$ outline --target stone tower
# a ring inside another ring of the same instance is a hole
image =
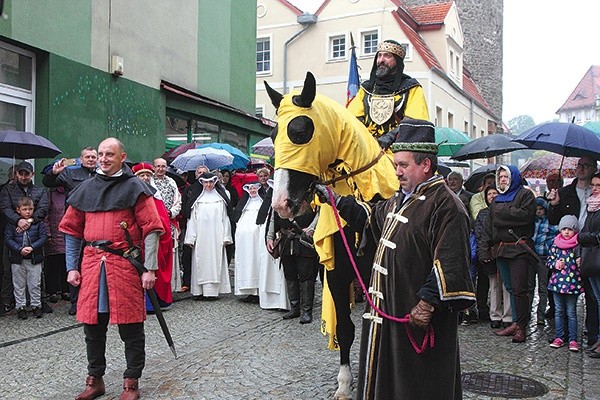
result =
[[[503,65],[503,0],[455,0],[464,34],[464,65],[470,71],[484,98],[497,116],[501,117],[503,100],[502,93]],[[408,7],[446,2],[442,0],[402,0]]]

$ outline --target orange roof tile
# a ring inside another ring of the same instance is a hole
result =
[[[452,2],[442,3],[434,4],[412,7],[409,10],[412,16],[420,25],[443,24],[446,17],[452,5]]]
[[[595,104],[596,96],[600,96],[600,66],[591,66],[564,104],[556,111],[557,114],[563,111],[579,109],[590,108]]]
[[[429,69],[435,67],[442,71],[444,70],[441,65],[429,47],[418,32],[408,23],[413,21],[407,21],[406,17],[411,15],[404,15],[403,9],[399,8],[396,12],[392,12],[394,17],[415,49],[424,60]]]

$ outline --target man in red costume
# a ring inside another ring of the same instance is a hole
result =
[[[164,231],[149,187],[134,176],[129,167],[123,164],[127,156],[121,142],[113,137],[101,142],[98,148],[99,170],[94,177],[85,181],[74,190],[67,201],[69,207],[59,226],[66,238],[67,281],[74,286],[80,286],[77,310],[77,320],[83,323],[88,361],[88,373],[85,390],[77,396],[75,400],[87,400],[97,398],[105,393],[103,378],[106,367],[105,351],[107,326],[109,322],[118,325],[120,337],[124,343],[127,368],[124,373],[123,391],[119,400],[133,400],[139,398],[138,382],[145,364],[145,339],[143,323],[145,319],[144,290],[154,287],[159,237]],[[145,272],[140,276],[130,261],[117,253],[130,249],[130,240],[134,246],[145,248]]]

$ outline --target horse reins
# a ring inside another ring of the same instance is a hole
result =
[[[410,314],[406,314],[405,318],[399,318],[385,313],[374,304],[362,279],[345,235],[338,211],[336,207],[332,189],[330,187],[326,186],[329,196],[331,205],[344,245],[358,281],[368,303],[373,310],[384,318],[394,322],[405,324],[407,336],[413,348],[417,354],[421,354],[425,351],[427,347],[434,348],[435,337],[433,328],[430,324],[426,329],[426,333],[420,347],[418,346],[408,325],[410,321]],[[382,152],[377,159],[379,159],[383,153]]]
[[[382,149],[376,158],[374,158],[371,162],[364,166],[354,171],[347,173],[342,174],[336,177],[326,181],[320,183],[326,186],[342,180],[346,179],[364,172],[376,164],[381,158],[385,154],[385,150]]]

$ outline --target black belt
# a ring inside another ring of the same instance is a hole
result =
[[[97,240],[95,241],[86,241],[84,245],[96,248],[100,248],[104,250],[105,247],[111,245],[112,243],[111,241],[107,240]]]
[[[140,256],[140,252],[138,247],[133,247],[127,250],[115,249],[108,247],[113,243],[108,240],[99,240],[97,241],[85,242],[85,245],[99,249],[125,258],[129,260],[138,270],[140,266],[143,268],[143,265],[136,258]]]

